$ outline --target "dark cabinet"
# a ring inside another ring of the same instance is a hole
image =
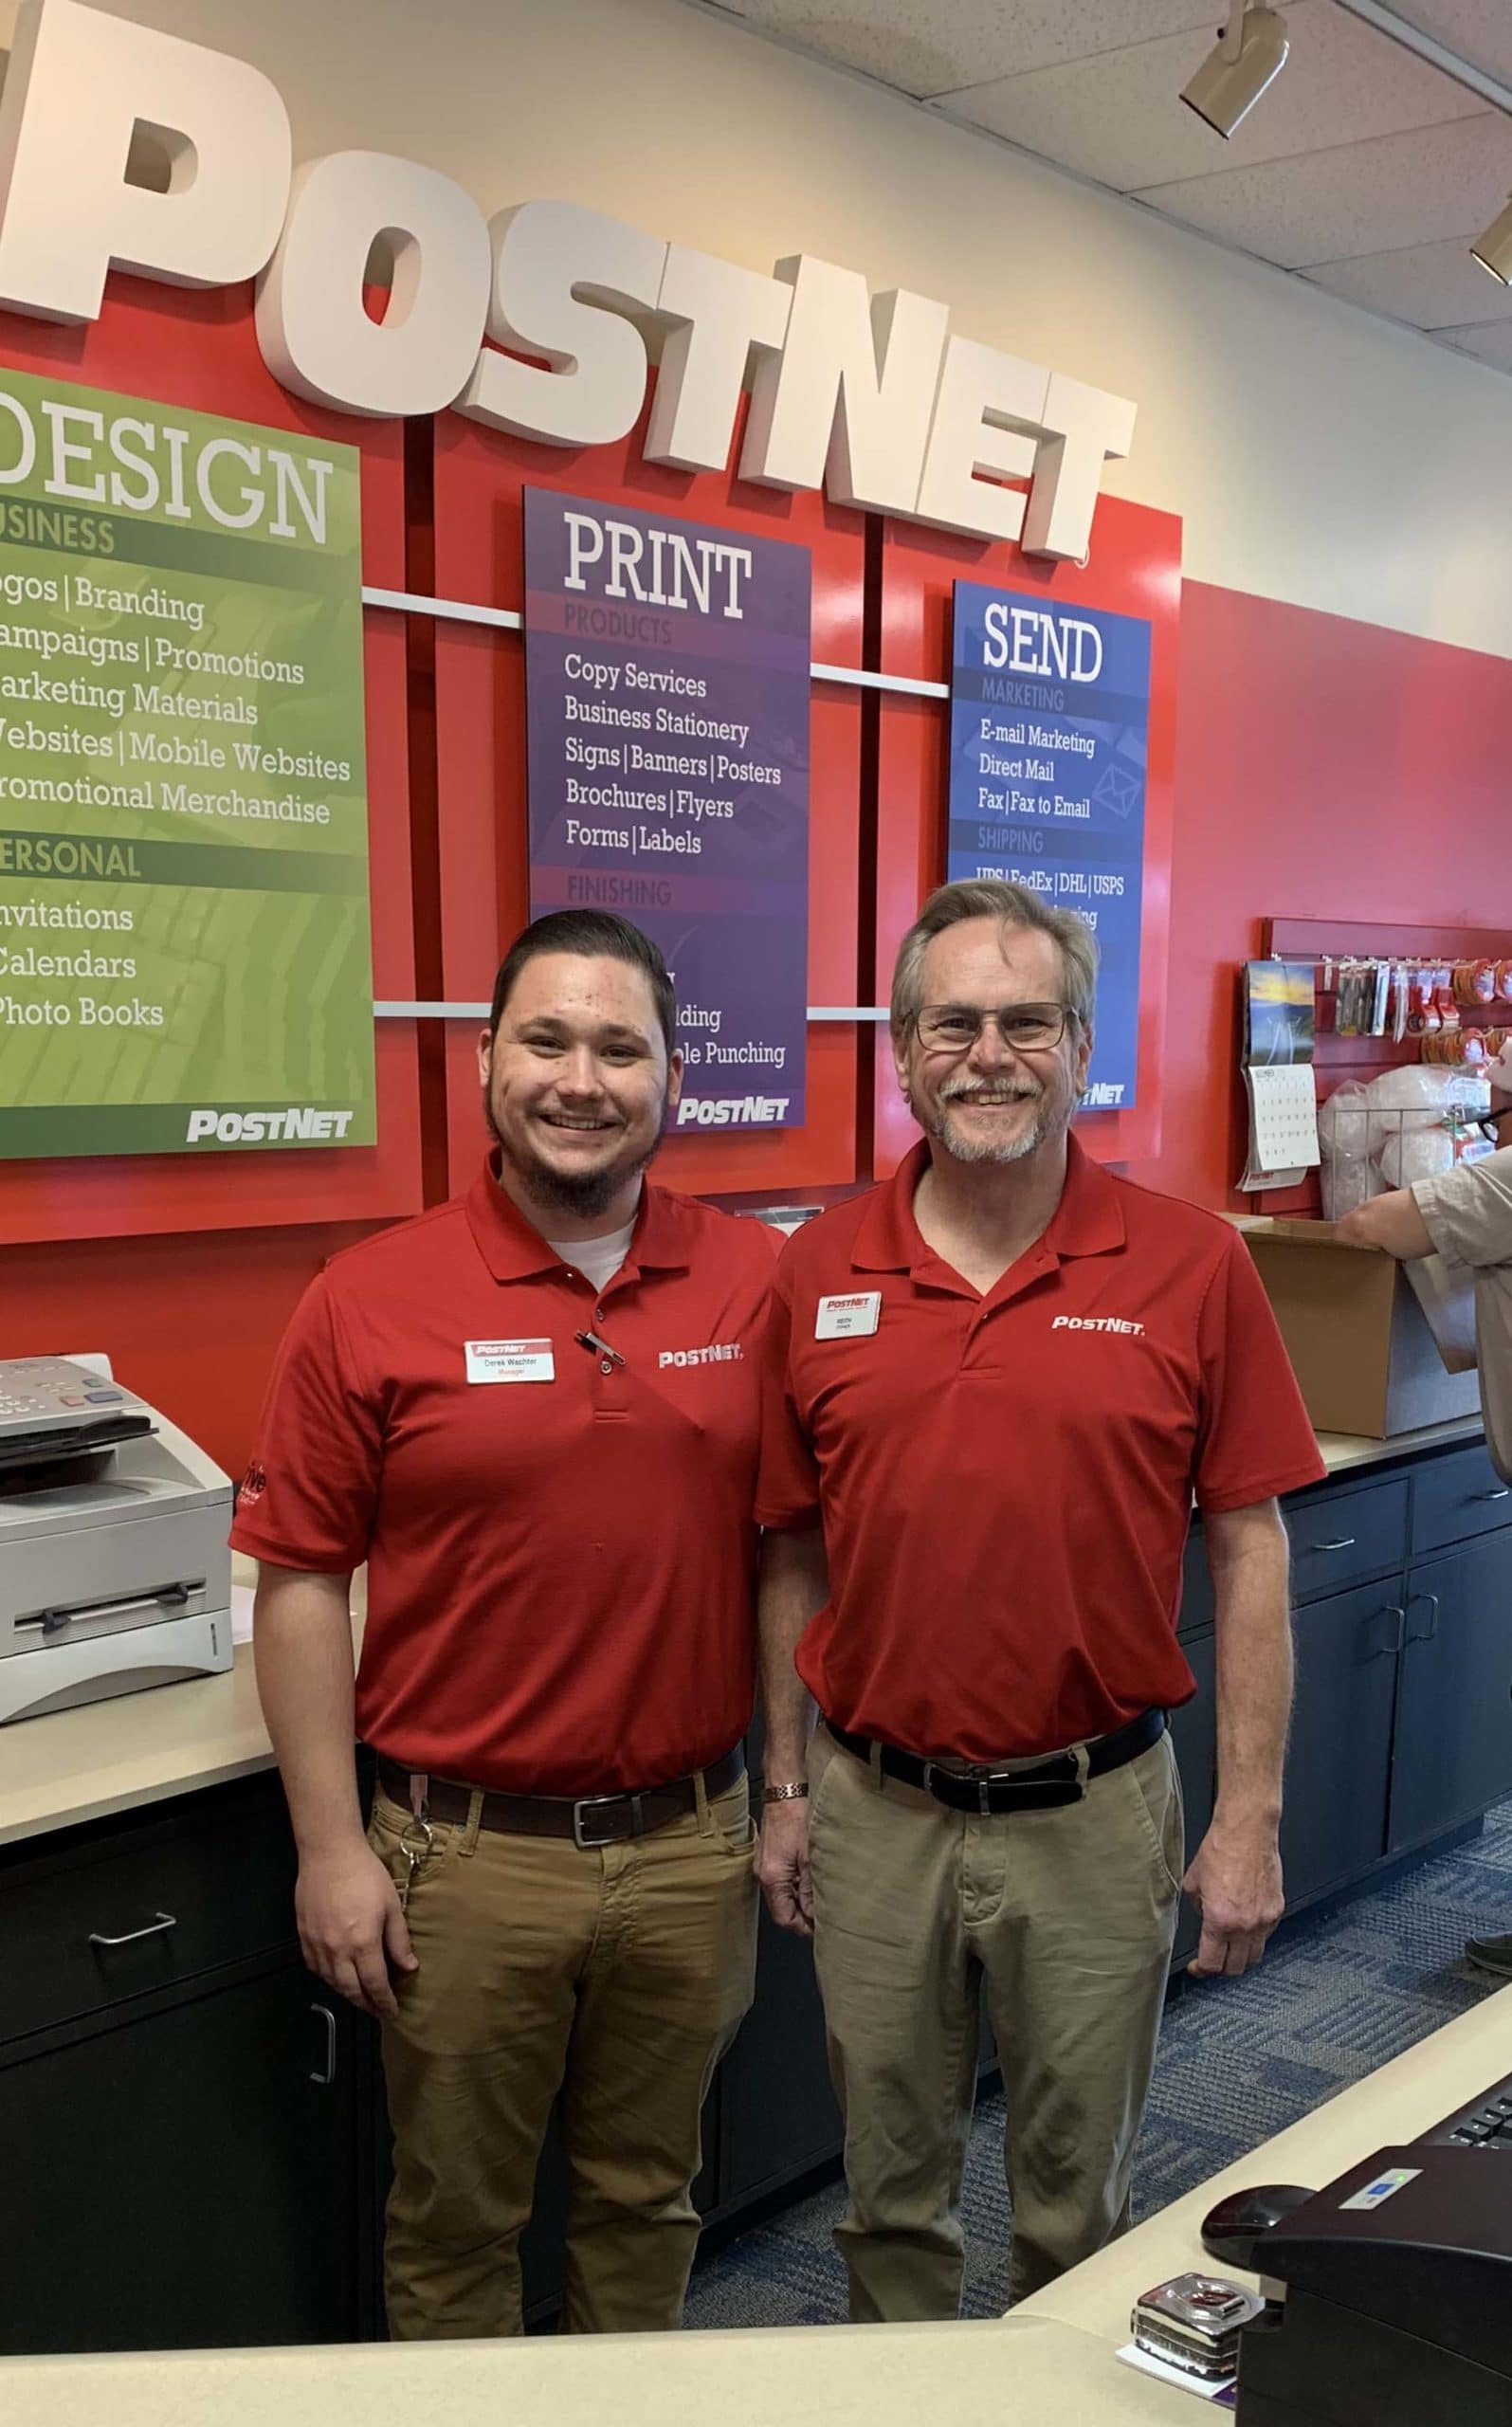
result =
[[[844,2132],[828,2069],[821,2005],[814,1972],[811,1943],[777,1928],[763,1909],[760,1919],[756,1999],[721,2073],[722,2118],[720,2200],[721,2207],[767,2193],[839,2155]]]
[[[1216,1745],[1215,1739],[1215,1650],[1213,1634],[1182,1637],[1181,1647],[1197,1685],[1193,1698],[1170,1713],[1170,1730],[1181,1783],[1185,1826],[1185,1862],[1189,1865],[1211,1823],[1214,1798]],[[1193,1901],[1182,1898],[1173,1956],[1174,1966],[1183,1965],[1196,1948],[1200,1933],[1200,1917]]]
[[[356,2332],[353,2181],[354,2114],[348,2017],[299,1964],[287,1964],[253,1979],[117,2019],[84,2038],[0,2063],[0,2137],[11,2225],[0,2284],[0,2349],[12,2353],[347,2340]]]
[[[1390,1807],[1389,1851],[1405,1851],[1484,1811],[1487,1804],[1512,1793],[1512,1534],[1503,1529],[1439,1560],[1420,1562],[1408,1576]]]
[[[1297,1611],[1294,1629],[1297,1678],[1293,1723],[1286,1761],[1281,1848],[1288,1908],[1358,1875],[1380,1858],[1385,1848],[1387,1802],[1401,1614],[1397,1578],[1315,1600]]]

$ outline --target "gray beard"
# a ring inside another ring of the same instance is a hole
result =
[[[1044,1143],[1049,1132],[1043,1094],[1037,1101],[1034,1119],[1029,1128],[1011,1143],[1003,1145],[963,1135],[951,1118],[953,1099],[947,1097],[940,1104],[937,1123],[927,1133],[938,1141],[953,1159],[965,1164],[1008,1166],[1033,1154]]]

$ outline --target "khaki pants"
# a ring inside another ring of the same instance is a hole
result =
[[[1176,1913],[1183,1840],[1179,1788],[1168,1735],[1127,1764],[1089,1782],[1084,1800],[1065,1808],[975,1818],[959,1814],[859,1762],[820,1726],[811,1751],[810,1840],[815,1912],[815,1951],[831,2069],[846,2118],[847,2213],[835,2237],[849,2269],[851,2319],[860,2322],[951,2318],[957,2314],[965,2256],[958,2202],[976,2075],[978,1998],[982,1983],[1001,2062],[1007,2103],[1006,2165],[1012,2206],[1011,2298],[1022,2298],[1126,2229],[1134,2145],[1149,2087]]]
[[[384,2070],[394,2141],[394,2176],[387,2212],[385,2279],[390,2332],[395,2339],[499,2336],[521,2331],[519,2235],[530,2215],[537,2162],[555,2099],[571,2177],[563,2330],[628,2331],[678,2326],[700,2226],[689,2190],[701,2163],[700,2113],[714,2071],[752,2000],[756,1922],[753,1837],[745,1781],[668,1826],[624,1844],[581,1850],[571,1840],[479,1831],[476,1820],[441,1827],[409,1890],[407,1920],[420,1969],[397,1984],[398,2018],[383,2025]],[[409,1816],[379,1795],[369,1839],[402,1889],[409,1870],[399,1841]]]

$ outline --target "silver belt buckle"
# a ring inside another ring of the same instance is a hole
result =
[[[622,1840],[612,1833],[606,1836],[584,1834],[583,1816],[586,1812],[610,1804],[627,1804],[630,1806],[632,1826],[625,1834],[631,1836],[640,1834],[643,1794],[638,1792],[625,1792],[575,1799],[573,1806],[573,1834],[575,1845],[581,1850],[598,1849]]]

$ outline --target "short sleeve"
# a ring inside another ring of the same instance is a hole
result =
[[[1446,1264],[1481,1269],[1512,1264],[1512,1148],[1505,1148],[1474,1162],[1461,1162],[1449,1171],[1415,1184],[1412,1193],[1435,1250]]]
[[[367,1556],[382,1460],[381,1424],[355,1375],[327,1273],[312,1283],[283,1335],[260,1419],[255,1447],[242,1484],[230,1536],[231,1547],[271,1563],[316,1572],[338,1573],[356,1566]]]
[[[1273,1312],[1251,1257],[1237,1232],[1225,1245],[1223,1256],[1207,1291],[1199,1318],[1198,1348],[1202,1376],[1202,1406],[1195,1464],[1195,1490],[1200,1508],[1218,1513],[1251,1505],[1322,1480],[1327,1471]]]
[[[774,1529],[794,1530],[814,1523],[820,1512],[819,1468],[793,1396],[791,1361],[792,1323],[792,1262],[786,1255],[779,1265],[767,1317],[762,1350],[761,1443],[756,1513],[758,1524]]]

